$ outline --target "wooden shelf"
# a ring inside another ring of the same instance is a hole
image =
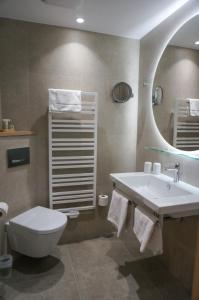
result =
[[[0,137],[10,137],[14,136],[12,137],[17,136],[30,136],[35,134],[35,132],[31,131],[0,131]]]

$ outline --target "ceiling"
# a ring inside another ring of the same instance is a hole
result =
[[[0,0],[0,16],[3,17],[40,23],[74,28],[96,32],[110,34],[137,39],[141,38],[159,24],[183,5],[190,0],[43,0]],[[75,21],[76,17],[80,17],[80,16],[85,18],[85,24],[77,24]]]
[[[199,15],[198,15],[185,24],[175,35],[170,42],[171,45],[188,48],[195,49],[199,50],[199,45],[194,45],[195,41],[199,41]]]

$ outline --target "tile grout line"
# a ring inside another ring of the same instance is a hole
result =
[[[67,255],[69,259],[70,267],[71,267],[75,282],[76,287],[77,289],[78,295],[80,300],[84,300],[81,295],[81,293],[79,289],[78,278],[77,274],[76,273],[75,269],[73,265],[73,260],[71,254],[69,244],[68,247]]]

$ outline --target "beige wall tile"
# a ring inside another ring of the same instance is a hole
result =
[[[35,130],[37,134],[30,139],[12,139],[6,140],[1,138],[0,163],[4,167],[0,169],[1,187],[1,197],[11,206],[9,216],[13,216],[32,206],[39,205],[48,206],[48,123],[47,119],[48,101],[48,88],[78,89],[98,92],[98,148],[97,171],[97,194],[102,193],[111,194],[112,184],[108,174],[115,171],[135,171],[136,147],[137,114],[138,77],[139,57],[139,41],[111,36],[31,23],[0,19],[0,41],[4,41],[4,45],[0,52],[0,68],[3,116],[12,118],[18,129],[30,129]],[[75,241],[93,237],[111,232],[113,228],[106,220],[107,208],[99,208],[95,211],[82,214],[79,219],[70,221],[65,231],[62,241]],[[25,144],[30,144],[31,150],[31,165],[9,171],[6,166],[6,151],[7,147],[23,146]],[[111,88],[119,81],[127,81],[132,86],[135,97],[125,104],[113,103],[111,97]]]

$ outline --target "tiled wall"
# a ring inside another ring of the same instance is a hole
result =
[[[97,193],[110,193],[112,188],[109,172],[135,171],[136,160],[137,114],[139,53],[139,42],[134,40],[51,26],[1,19],[0,24],[0,82],[3,118],[12,118],[17,130],[30,129],[36,131],[36,136],[29,138],[14,138],[0,139],[0,186],[1,200],[7,201],[10,206],[10,212],[9,216],[13,216],[27,208],[37,204],[48,206],[48,145],[47,118],[48,96],[48,88],[80,89],[86,91],[97,91],[99,99],[98,124],[98,151],[97,174]],[[107,209],[98,209],[97,211],[83,214],[78,220],[70,222],[64,235],[63,241],[68,241],[84,239],[108,232],[112,229],[106,221]],[[27,167],[20,167],[8,170],[6,164],[6,149],[30,144],[31,150],[31,165]],[[123,104],[112,103],[111,90],[114,84],[120,81],[127,81],[132,87],[135,97],[129,101]]]
[[[186,158],[180,158],[173,155],[168,155],[150,152],[144,150],[144,146],[153,146],[170,149],[171,148],[161,136],[156,126],[153,114],[151,97],[152,91],[153,81],[156,69],[163,50],[172,36],[179,27],[199,12],[199,2],[194,0],[189,2],[176,12],[143,38],[140,45],[140,69],[139,74],[140,82],[139,97],[138,136],[137,161],[137,167],[140,171],[143,167],[143,161],[160,161],[164,165],[173,164],[178,161],[181,163],[183,174],[181,179],[199,187],[198,175],[199,169],[199,162]],[[195,249],[196,228],[199,217],[189,217],[182,221],[178,220],[164,223],[164,251],[163,260],[167,266],[177,278],[179,278],[186,287],[191,290]],[[148,83],[148,85],[144,85],[144,81]]]

